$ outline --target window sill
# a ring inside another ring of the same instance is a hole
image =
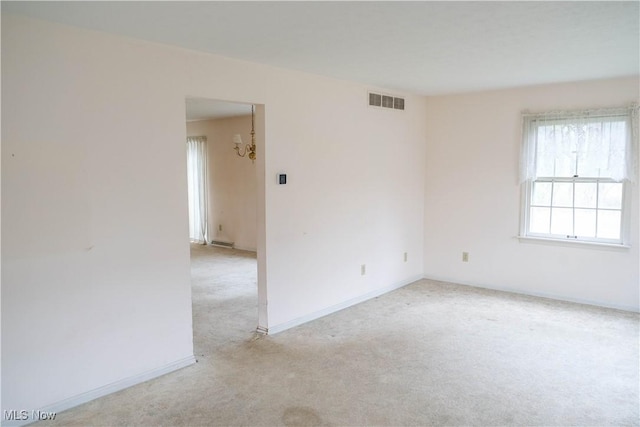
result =
[[[547,244],[564,246],[585,247],[596,249],[608,249],[627,250],[631,248],[631,245],[608,243],[590,242],[586,241],[570,240],[524,236],[515,236],[522,242],[526,242]]]

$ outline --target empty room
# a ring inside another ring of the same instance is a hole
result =
[[[640,425],[640,193],[638,104],[640,100],[640,1],[499,2],[83,2],[1,2],[1,425],[127,426],[300,425],[401,426]]]

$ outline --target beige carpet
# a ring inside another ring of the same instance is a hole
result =
[[[273,336],[260,338],[253,333],[256,326],[256,261],[252,253],[211,247],[192,247],[195,348],[198,364],[59,414],[54,422],[44,422],[40,425],[178,426],[217,425],[337,425],[456,425],[594,425],[639,425],[639,318],[637,314],[423,280],[389,294]]]

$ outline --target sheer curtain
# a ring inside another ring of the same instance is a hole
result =
[[[539,177],[576,177],[595,178],[606,177],[618,181],[626,180],[635,181],[637,172],[636,158],[637,146],[637,120],[638,110],[637,106],[625,108],[562,112],[564,111],[537,114],[524,114],[524,134],[521,164],[521,181],[534,180]]]
[[[189,236],[191,242],[206,244],[207,238],[207,162],[206,136],[187,137],[187,163],[188,185],[189,228]]]

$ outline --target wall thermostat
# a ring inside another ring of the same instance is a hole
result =
[[[279,174],[277,175],[278,179],[278,184],[283,185],[287,183],[287,175],[285,174]]]

